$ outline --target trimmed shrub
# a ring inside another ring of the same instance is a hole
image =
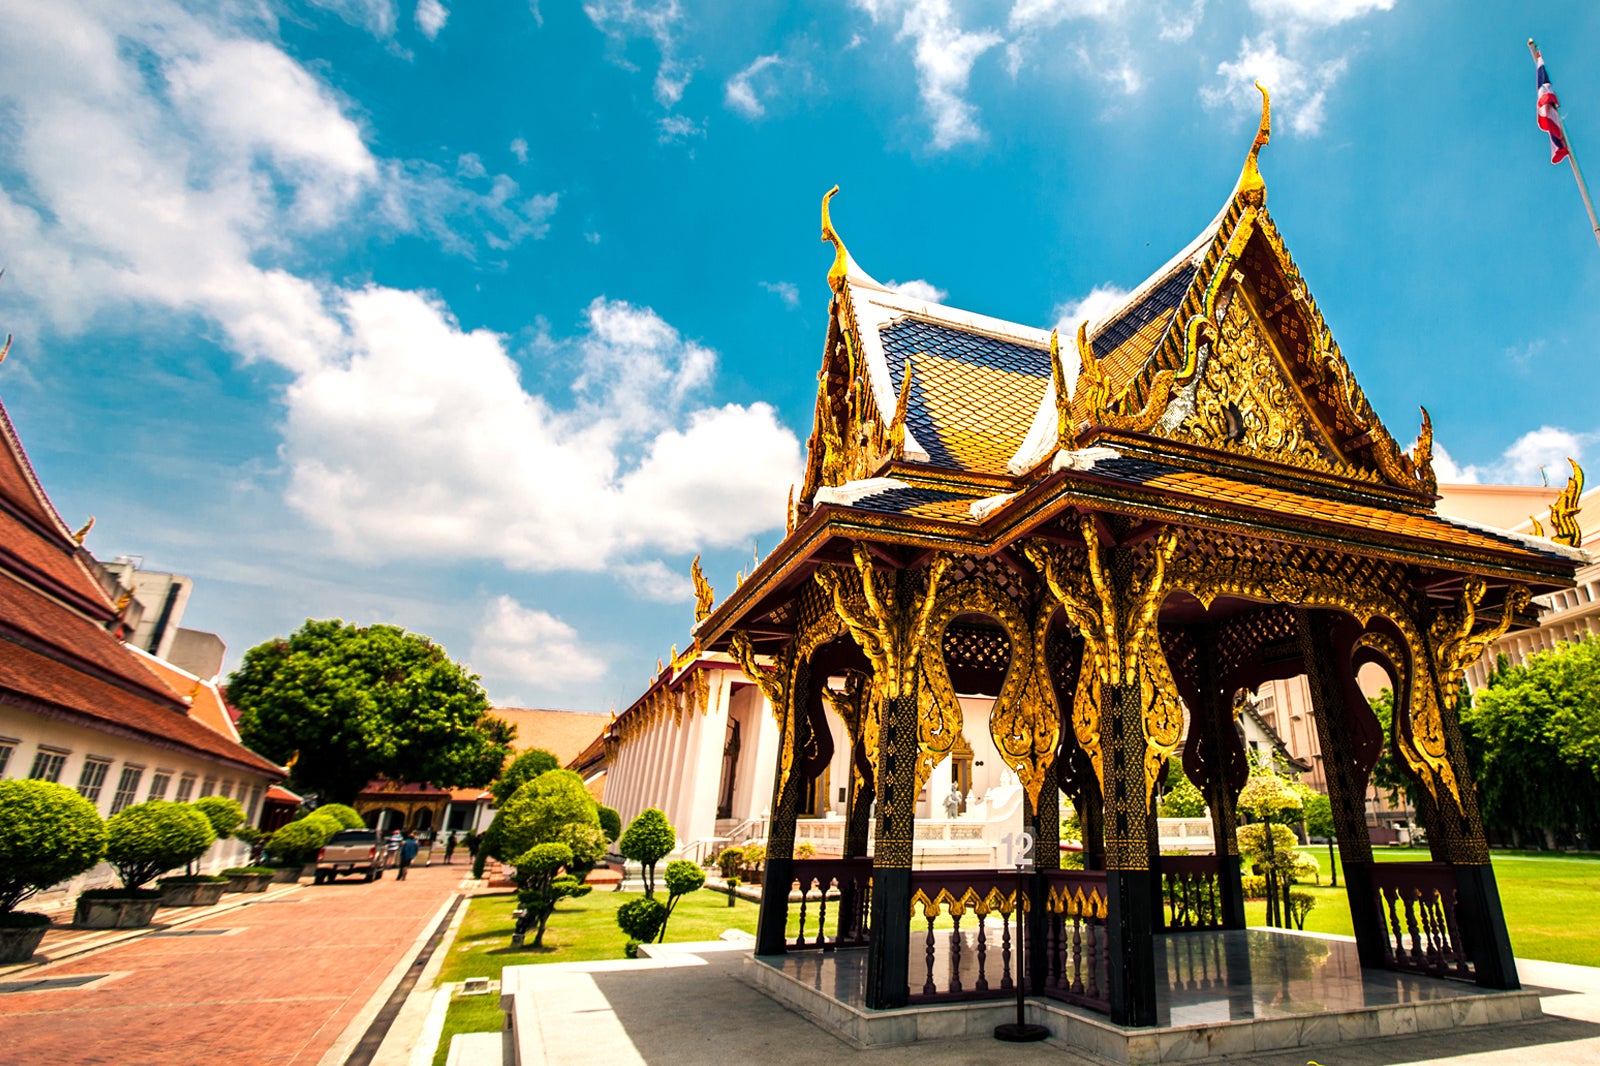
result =
[[[813,843],[805,841],[796,844],[794,847],[793,857],[796,859],[809,859],[814,857],[816,853],[816,849]]]
[[[506,766],[499,778],[488,786],[496,809],[503,809],[523,786],[546,773],[560,768],[559,762],[553,754],[543,749],[534,748],[521,753]]]
[[[1241,878],[1242,892],[1244,898],[1249,900],[1264,899],[1267,893],[1267,884],[1265,876],[1245,876]]]
[[[515,861],[519,900],[525,913],[519,932],[531,925],[536,929],[532,947],[540,948],[548,919],[561,899],[586,895],[591,889],[573,877],[561,875],[561,871],[572,861],[572,850],[562,843],[547,843],[533,846]]]
[[[9,913],[32,894],[90,869],[104,854],[107,836],[106,829],[94,806],[71,788],[40,780],[5,780],[0,782],[0,873],[0,916]]]
[[[537,843],[565,843],[573,852],[572,866],[575,872],[588,870],[604,857],[607,842],[601,830],[595,802],[577,773],[564,770],[550,770],[522,786],[497,815],[490,829],[490,856],[511,863]]]
[[[268,875],[276,872],[273,868],[261,866],[246,866],[225,869],[220,873],[227,876]]]
[[[631,900],[617,909],[616,920],[619,927],[633,942],[648,942],[654,940],[665,922],[667,911],[666,905],[652,898]]]
[[[734,907],[737,900],[737,889],[741,883],[740,878],[736,876],[730,876],[725,879],[725,884],[728,891],[728,907]]]
[[[745,850],[736,846],[730,846],[722,851],[718,856],[716,861],[724,880],[734,879],[745,858]]]
[[[266,843],[266,852],[285,865],[303,865],[314,860],[317,852],[337,829],[328,827],[338,825],[329,820],[305,818],[289,822],[273,833]]]
[[[216,838],[224,839],[232,835],[244,823],[245,817],[242,806],[234,799],[217,795],[212,795],[193,801],[192,806],[204,816],[212,826]]]
[[[671,915],[682,896],[700,889],[705,883],[705,871],[697,864],[687,859],[679,859],[669,863],[666,868],[663,880],[668,893],[666,912],[657,939],[663,942]]]
[[[644,810],[631,822],[618,842],[618,850],[623,857],[640,863],[643,869],[643,878],[646,897],[654,900],[655,868],[660,859],[666,856],[676,844],[675,831],[662,811],[652,807]],[[639,937],[646,941],[650,937]]]
[[[336,803],[319,805],[313,813],[325,815],[334,819],[342,829],[362,829],[367,827],[361,815],[348,805]]]
[[[1306,918],[1311,910],[1316,906],[1317,900],[1311,893],[1291,891],[1288,896],[1288,914],[1296,929],[1304,930]]]
[[[621,834],[622,828],[620,814],[617,810],[600,804],[597,808],[597,813],[602,831],[604,832],[608,843],[616,841]]]
[[[203,855],[217,837],[210,822],[194,805],[160,800],[152,800],[128,807],[107,821],[106,859],[117,869],[127,890],[139,889],[160,874],[186,864]]]
[[[751,868],[760,868],[765,860],[767,848],[762,844],[746,844],[744,848],[744,855],[743,866]]]

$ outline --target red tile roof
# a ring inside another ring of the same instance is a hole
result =
[[[517,753],[534,747],[549,751],[556,757],[558,765],[565,766],[578,756],[609,724],[608,715],[562,710],[505,708],[493,708],[490,713],[516,726],[518,731],[511,745]]]

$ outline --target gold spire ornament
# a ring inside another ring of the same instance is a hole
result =
[[[835,260],[827,275],[830,288],[837,292],[842,288],[849,271],[849,256],[844,243],[835,230],[831,222],[829,204],[830,199],[839,192],[839,187],[836,183],[822,198],[821,211],[821,240],[830,242],[835,246],[836,252]]]
[[[1259,205],[1265,203],[1266,191],[1265,182],[1258,168],[1257,159],[1259,151],[1270,143],[1271,130],[1270,101],[1268,90],[1258,81],[1254,84],[1262,97],[1262,110],[1257,132],[1247,156],[1238,184],[1239,194],[1248,202]]]
[[[1071,408],[1071,400],[1068,391],[1065,374],[1061,361],[1058,330],[1053,329],[1050,338],[1050,357],[1057,415],[1057,449],[1069,449],[1073,441],[1073,430]],[[1080,345],[1084,343],[1080,336]]]
[[[704,575],[700,563],[701,556],[697,554],[692,563],[691,570],[691,576],[695,592],[696,604],[695,618],[697,623],[703,621],[711,612],[714,601],[714,591],[711,585]]]
[[[91,514],[85,524],[72,534],[73,539],[79,546],[83,545],[87,536],[94,526],[96,521],[96,517]]]
[[[1572,473],[1567,484],[1550,508],[1550,519],[1553,532],[1551,538],[1554,542],[1575,548],[1581,546],[1582,532],[1577,522],[1576,517],[1581,507],[1580,501],[1584,483],[1583,469],[1571,458],[1567,458]]]

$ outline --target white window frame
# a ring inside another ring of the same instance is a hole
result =
[[[194,773],[183,773],[180,778],[175,796],[175,802],[188,802],[193,798],[195,786],[198,779]]]
[[[211,796],[216,793],[217,779],[215,776],[207,775],[202,781],[199,795],[199,799]]]
[[[218,794],[224,798],[232,798],[233,784],[235,783],[230,779],[224,779],[220,785]]]
[[[113,816],[135,803],[139,787],[142,783],[145,767],[141,765],[125,763],[120,773],[117,785],[114,792],[109,813]]]
[[[29,778],[59,783],[67,759],[71,753],[66,750],[40,745],[37,749],[29,774]],[[48,774],[40,774],[42,760],[47,761],[48,767],[52,772]]]
[[[92,803],[98,806],[106,778],[114,761],[102,756],[87,755],[80,769],[77,791]]]
[[[172,780],[175,775],[173,771],[157,768],[151,775],[149,790],[146,795],[146,800],[165,800],[172,786]]]
[[[0,737],[0,779],[4,779],[12,756],[20,745],[20,740],[6,737]]]

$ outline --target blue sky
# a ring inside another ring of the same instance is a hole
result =
[[[1600,258],[1567,167],[1549,166],[1525,38],[1539,38],[1578,153],[1600,153],[1600,10],[1589,4],[1426,4],[1411,0],[1015,0],[1009,3],[855,0],[800,5],[618,0],[337,0],[213,3],[0,0],[0,327],[18,336],[0,391],[65,519],[99,518],[88,546],[197,579],[186,624],[221,632],[231,656],[312,616],[393,622],[431,635],[480,673],[499,702],[599,710],[627,704],[693,618],[687,566],[697,550],[720,591],[779,537],[787,486],[798,478],[826,317],[828,249],[818,243],[818,199],[836,181],[835,222],[864,269],[964,308],[1043,327],[1095,313],[1175,253],[1213,216],[1231,189],[1256,122],[1255,77],[1274,90],[1275,138],[1262,157],[1272,211],[1356,374],[1397,439],[1414,436],[1419,402],[1433,413],[1443,477],[1526,482],[1563,456],[1600,452],[1593,339],[1600,334]]]

